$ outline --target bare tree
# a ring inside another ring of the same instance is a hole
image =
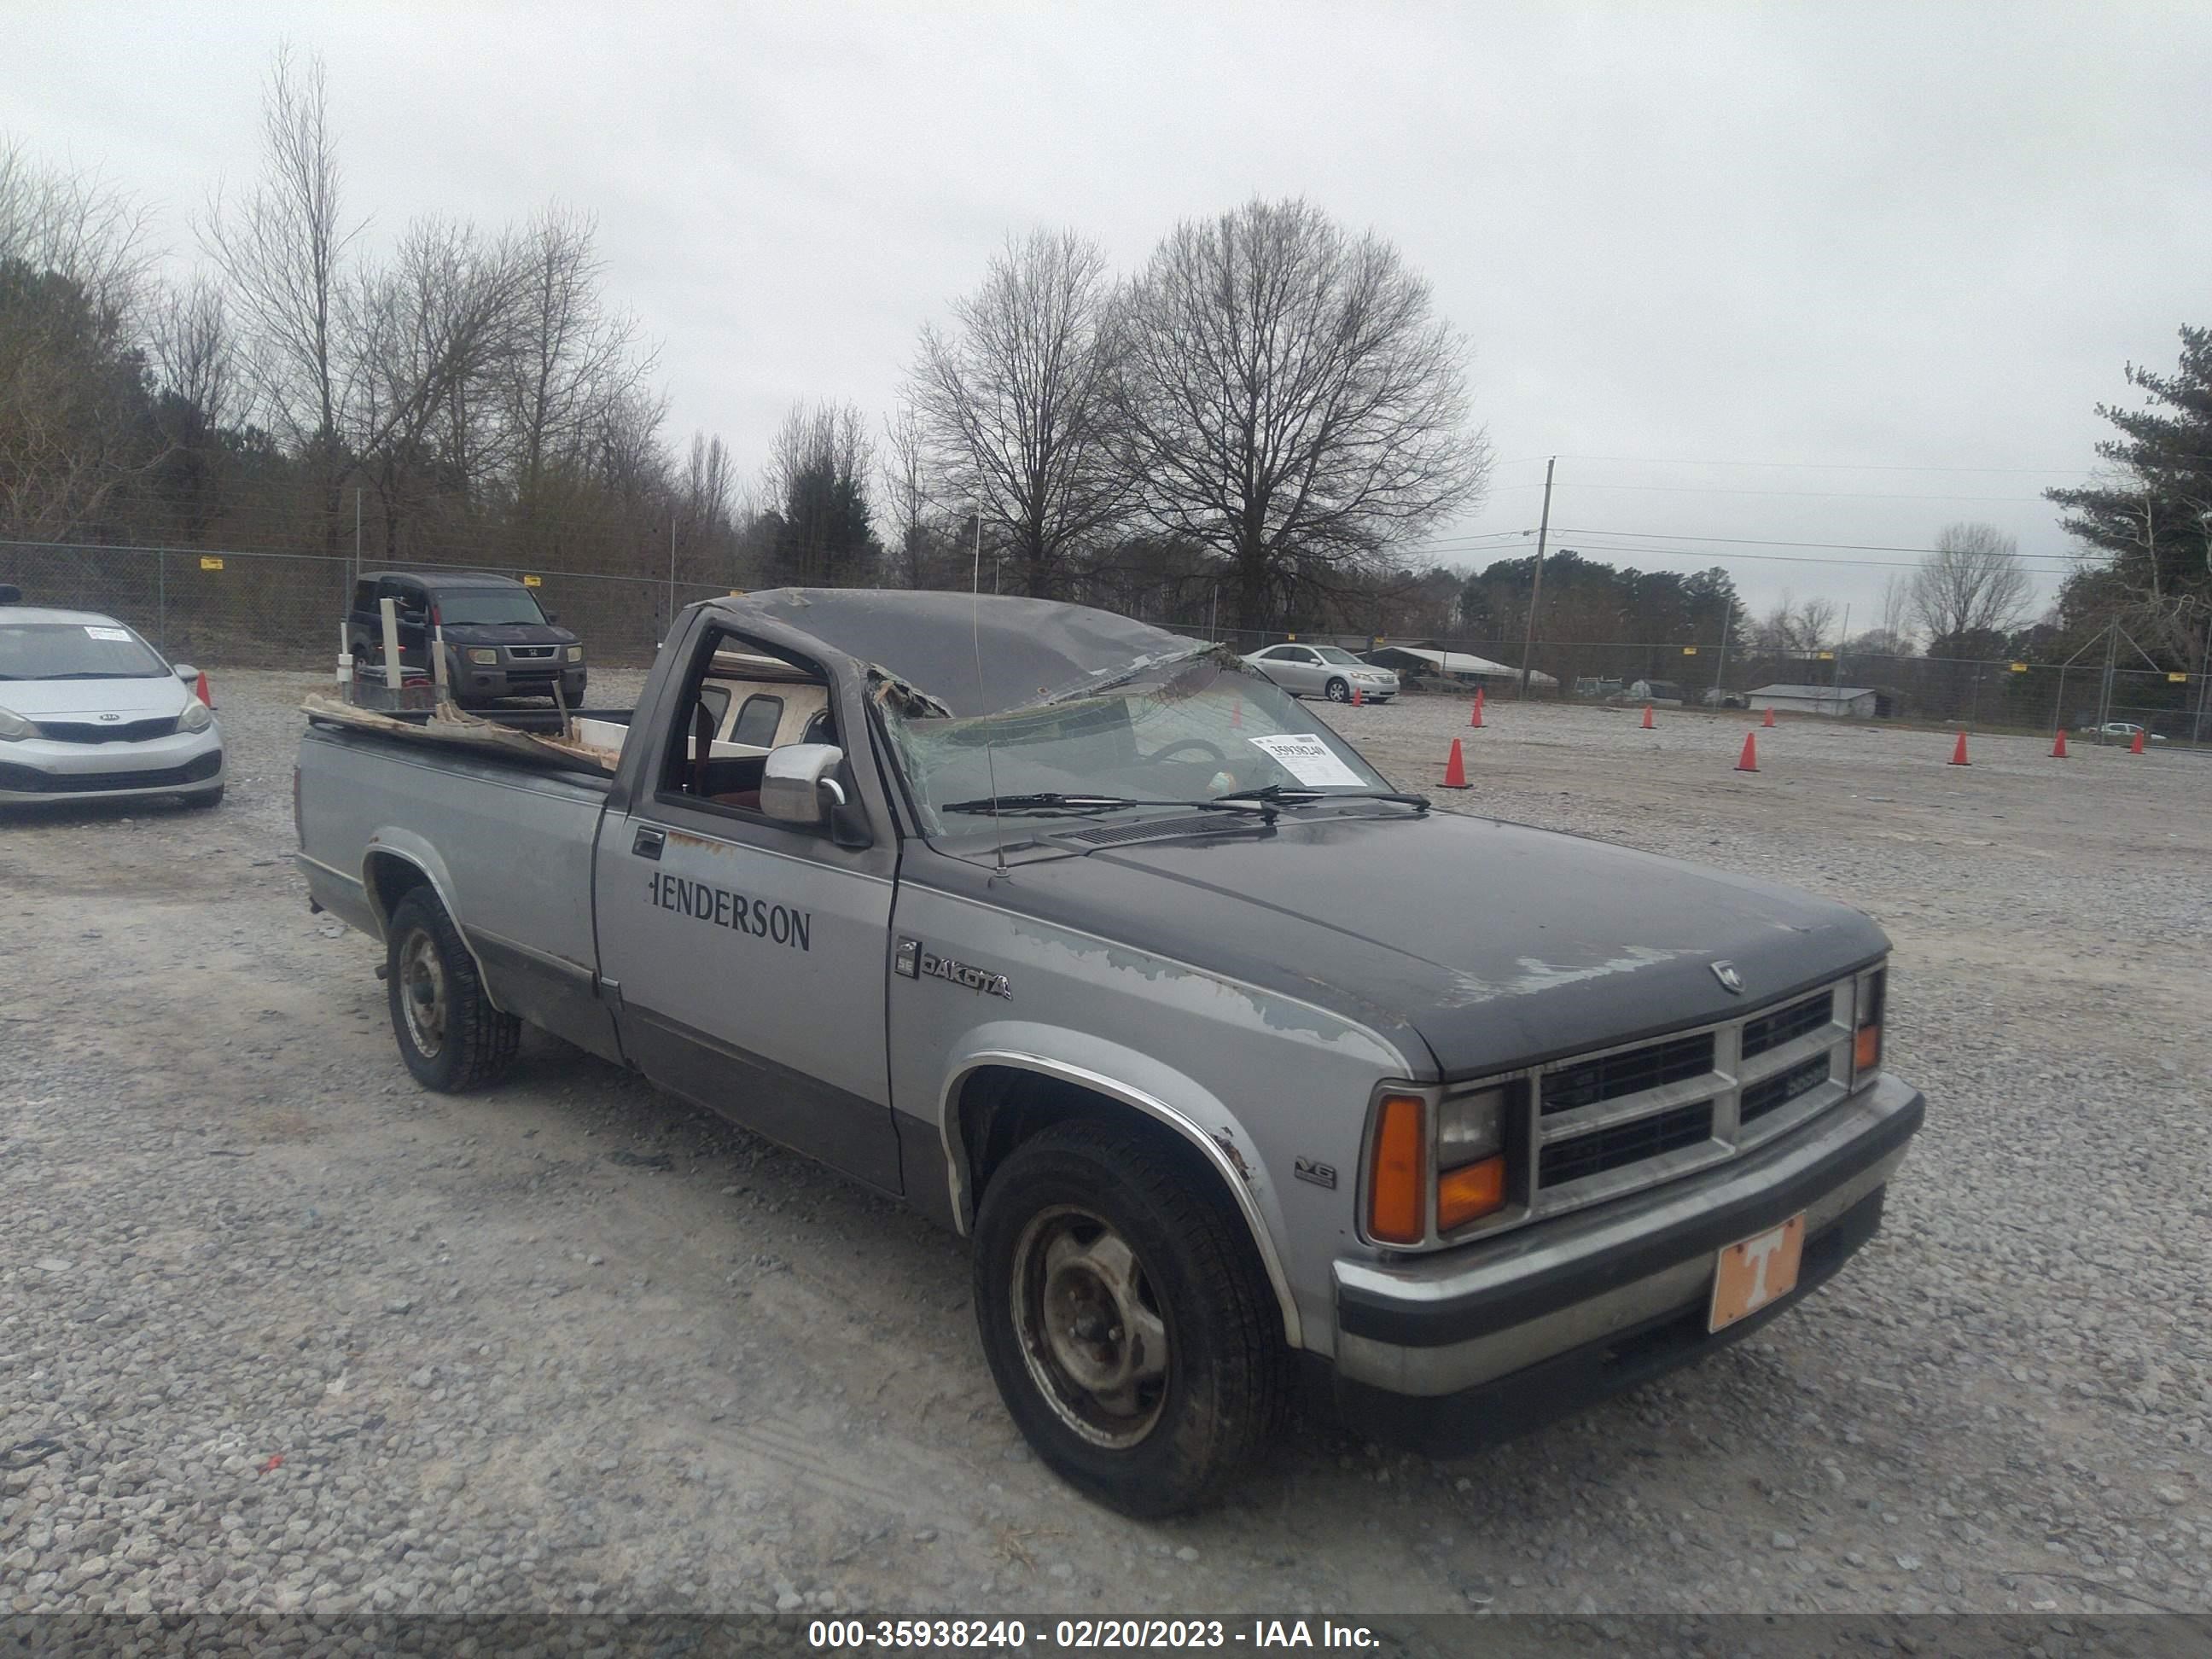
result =
[[[885,417],[878,459],[878,482],[887,517],[888,538],[895,571],[902,585],[916,589],[927,585],[933,551],[933,523],[936,509],[930,470],[927,434],[915,398],[903,397],[896,412]]]
[[[484,380],[504,367],[517,349],[520,264],[510,240],[484,237],[469,226],[428,218],[411,226],[392,261],[348,283],[343,308],[353,374],[344,434],[349,450],[371,473],[383,512],[386,556],[397,554],[400,525],[416,494],[454,470],[445,464],[457,459],[434,450],[432,438],[461,389]]]
[[[871,522],[866,486],[876,465],[873,447],[864,416],[854,404],[826,401],[813,406],[794,404],[775,438],[763,487],[779,519],[771,554],[779,579],[808,586],[849,586],[869,571],[879,550]]]
[[[60,539],[113,520],[118,504],[162,458],[161,443],[144,429],[145,392],[133,332],[149,279],[145,210],[95,175],[45,167],[16,143],[0,146],[0,525],[15,533]]]
[[[2018,627],[2031,607],[2031,580],[2018,561],[2016,538],[1987,524],[1955,522],[1939,532],[1933,549],[1911,576],[1911,614],[1929,635],[1931,654],[1938,651],[1940,641],[1977,632],[2007,633]]]
[[[1878,607],[1878,630],[1893,641],[1903,642],[1904,649],[1910,650],[1909,626],[1911,611],[1911,582],[1908,577],[1893,574],[1884,580]]]
[[[946,502],[976,506],[1019,572],[1024,592],[1045,598],[1057,593],[1074,553],[1121,521],[1129,490],[1108,441],[1110,416],[1110,295],[1103,253],[1073,233],[1037,233],[1010,244],[992,260],[980,289],[952,305],[953,332],[925,326],[908,391],[931,441]]]
[[[506,377],[505,402],[514,438],[517,492],[526,501],[535,494],[548,465],[573,465],[586,448],[590,434],[611,406],[642,391],[659,359],[634,317],[610,306],[600,284],[605,265],[596,252],[596,222],[586,216],[550,207],[530,225],[519,253],[520,344]]]
[[[246,340],[258,391],[278,436],[312,465],[321,493],[326,546],[337,550],[341,493],[351,467],[341,439],[343,386],[339,310],[345,253],[362,226],[345,222],[342,209],[342,175],[329,123],[326,80],[319,56],[296,65],[288,47],[280,47],[264,94],[262,126],[263,174],[256,186],[234,203],[215,200],[201,230],[204,251],[226,283]]]
[[[1264,626],[1304,587],[1327,588],[1388,563],[1405,541],[1481,499],[1490,462],[1486,438],[1468,424],[1464,337],[1432,313],[1431,291],[1388,242],[1371,234],[1352,237],[1310,203],[1254,201],[1215,220],[1185,222],[1168,235],[1125,296],[1116,400],[1127,468],[1159,527],[1218,550],[1234,563],[1242,626]]]
[[[103,326],[120,331],[129,325],[149,289],[154,264],[150,209],[93,172],[65,170],[41,163],[18,141],[0,142],[0,262],[17,261],[32,271],[58,275],[78,287]]]
[[[227,434],[250,418],[251,399],[243,382],[235,341],[221,286],[202,276],[181,286],[165,287],[149,309],[146,349],[155,387],[154,419],[164,441],[165,454],[156,483],[165,506],[188,544],[201,544],[224,506]]]

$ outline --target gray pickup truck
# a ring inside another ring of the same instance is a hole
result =
[[[1881,1068],[1887,939],[1863,914],[1804,895],[1572,836],[1430,810],[1270,682],[1221,650],[1095,610],[1024,599],[790,590],[698,604],[682,614],[630,715],[583,720],[567,743],[313,715],[297,761],[297,827],[312,901],[381,940],[399,1052],[424,1085],[466,1089],[497,1077],[527,1020],[915,1206],[970,1238],[981,1346],[1009,1411],[1042,1459],[1079,1488],[1127,1514],[1163,1515],[1202,1504],[1268,1444],[1300,1396],[1367,1435],[1442,1453],[1494,1441],[1692,1359],[1755,1328],[1834,1273],[1874,1232],[1923,1101]]]

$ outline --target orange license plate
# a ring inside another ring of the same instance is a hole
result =
[[[1795,1289],[1799,1277],[1805,1218],[1801,1212],[1773,1228],[1719,1250],[1708,1322],[1709,1332],[1717,1332],[1754,1313]]]

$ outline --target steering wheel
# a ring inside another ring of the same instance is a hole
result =
[[[1193,737],[1175,741],[1144,757],[1144,764],[1164,763],[1170,757],[1185,750],[1202,750],[1202,757],[1221,765],[1226,765],[1226,756],[1223,750],[1208,740]]]

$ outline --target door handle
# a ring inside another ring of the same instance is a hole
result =
[[[665,842],[665,833],[662,830],[650,827],[641,827],[636,830],[633,842],[633,854],[656,861],[659,860]]]

